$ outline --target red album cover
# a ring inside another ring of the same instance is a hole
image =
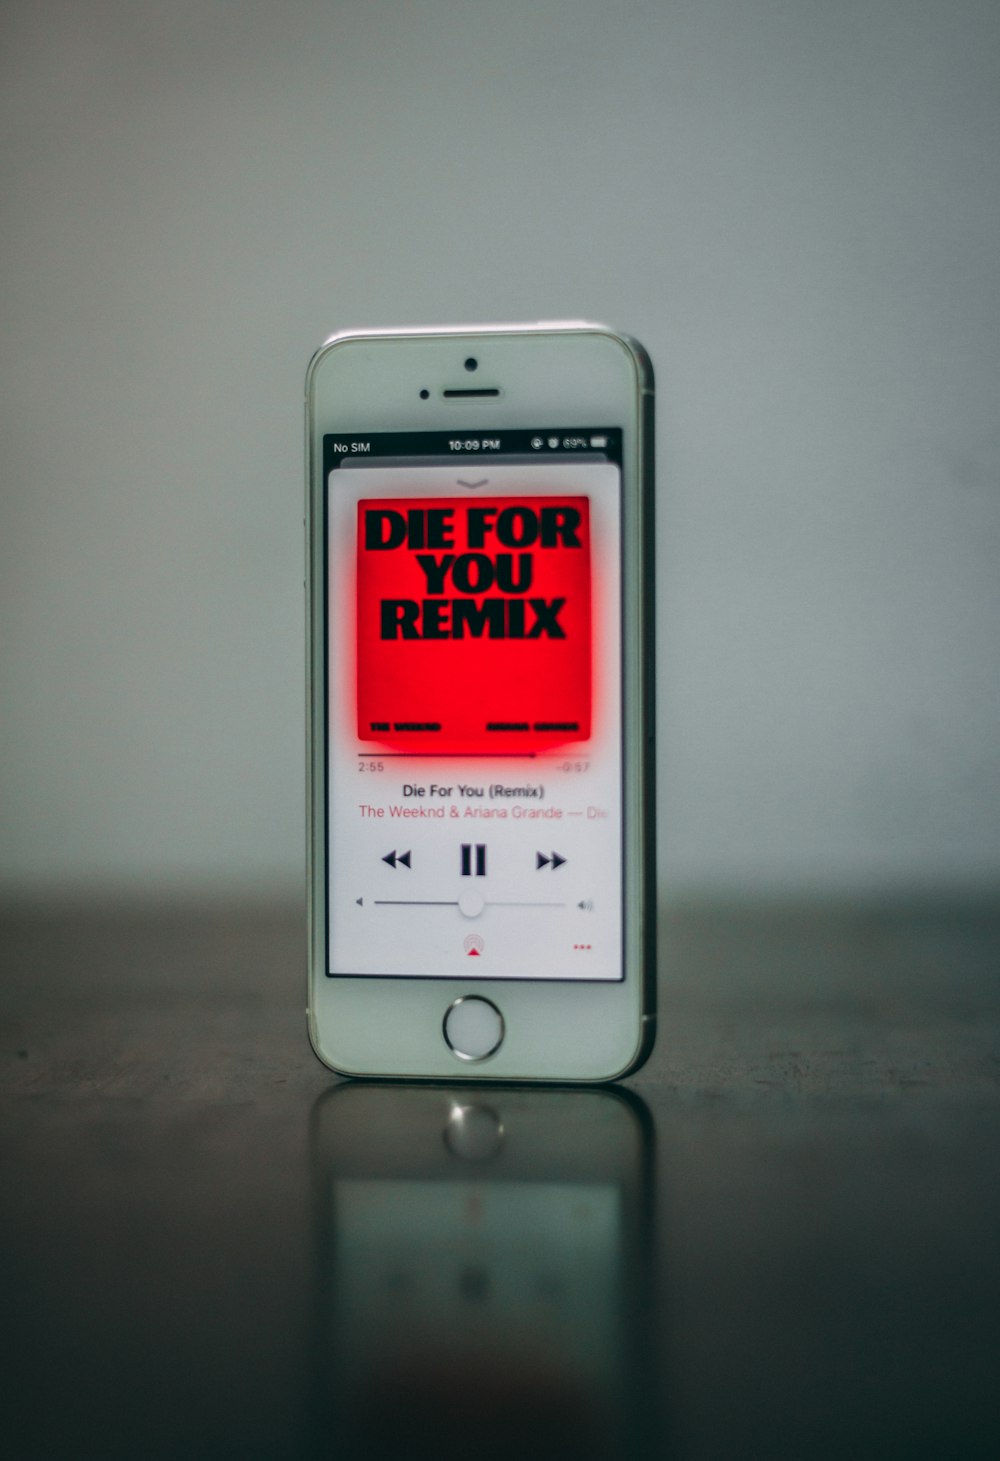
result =
[[[589,499],[582,496],[368,499],[357,504],[357,730],[359,739],[399,750],[474,754],[528,752],[589,738],[591,727],[592,655]]]

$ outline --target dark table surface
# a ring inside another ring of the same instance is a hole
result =
[[[928,902],[921,906],[671,910],[663,915],[659,1046],[626,1092],[381,1088],[338,1082],[312,1055],[305,1035],[302,914],[286,905],[22,907],[0,917],[3,989],[0,1034],[0,1252],[3,1270],[2,1452],[11,1458],[412,1456],[971,1457],[1000,1455],[1000,912]]]

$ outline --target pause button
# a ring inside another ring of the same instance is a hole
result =
[[[486,875],[486,844],[461,844],[461,873],[462,877],[475,876],[480,877]]]

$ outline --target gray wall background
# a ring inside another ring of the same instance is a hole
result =
[[[298,890],[303,866],[302,376],[310,353],[335,327],[588,316],[636,333],[653,353],[659,382],[662,880],[676,897],[989,891],[1000,881],[1000,770],[998,764],[1000,221],[1000,11],[993,0],[608,0],[274,0],[5,0],[0,9],[4,418],[0,515],[3,668],[0,889],[9,893]]]

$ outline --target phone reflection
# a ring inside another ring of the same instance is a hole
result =
[[[314,1168],[317,1182],[316,1341],[311,1425],[316,1451],[350,1457],[493,1457],[606,1458],[646,1455],[654,1436],[653,1288],[649,1250],[653,1126],[648,1110],[633,1094],[619,1091],[384,1087],[343,1086],[323,1096],[313,1112]]]

